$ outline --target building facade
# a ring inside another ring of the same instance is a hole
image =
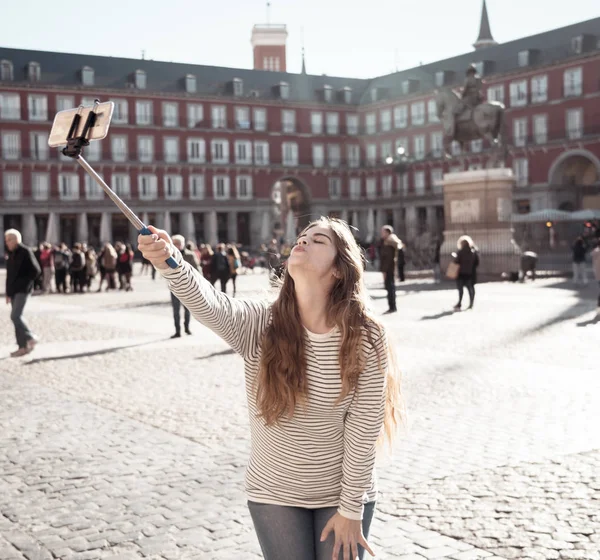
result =
[[[55,112],[80,105],[91,105],[95,98],[116,103],[109,136],[84,150],[84,156],[122,198],[146,221],[200,242],[235,241],[254,248],[286,229],[280,208],[291,209],[296,226],[317,215],[337,215],[359,229],[361,240],[368,241],[384,223],[392,223],[408,241],[444,230],[442,174],[490,166],[490,146],[476,140],[461,154],[455,145],[450,161],[442,156],[442,132],[435,101],[436,89],[461,86],[466,66],[475,64],[483,78],[486,97],[506,104],[505,141],[508,145],[505,162],[516,174],[515,213],[550,208],[600,208],[600,18],[503,44],[493,41],[484,2],[481,28],[474,52],[369,80],[285,73],[285,26],[254,26],[252,42],[256,69],[250,70],[0,48],[0,228],[18,227],[27,243],[86,240],[95,245],[111,240],[135,240],[136,233],[79,165],[46,144]],[[410,156],[408,168],[400,175],[387,162],[401,145]]]

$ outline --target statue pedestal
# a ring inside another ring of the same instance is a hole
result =
[[[501,274],[519,270],[519,259],[521,251],[514,241],[511,223],[514,177],[511,169],[499,168],[452,173],[444,175],[443,182],[446,229],[444,233],[444,242],[441,248],[441,267],[444,272],[451,259],[451,253],[457,251],[457,241],[463,235],[470,235],[479,251],[480,265],[477,272],[479,277],[492,280],[501,278]]]

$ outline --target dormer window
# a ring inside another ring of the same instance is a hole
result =
[[[409,80],[404,80],[401,85],[401,93],[404,95],[417,92],[419,88],[419,81],[414,79],[407,79]]]
[[[374,88],[370,90],[370,96],[371,102],[376,102],[378,99],[378,92],[377,88]]]
[[[14,77],[13,69],[13,65],[11,61],[7,60],[0,60],[0,81],[13,81]]]
[[[81,71],[81,75],[82,85],[87,86],[93,86],[94,84],[95,76],[94,69],[88,66],[84,66]]]
[[[445,73],[442,71],[437,71],[435,75],[435,86],[437,87],[441,87],[445,85]]]
[[[233,81],[233,92],[234,96],[242,96],[243,94],[243,80],[239,78],[234,78]]]
[[[37,82],[41,80],[41,67],[39,63],[35,62],[30,62],[27,66],[27,79],[32,82]]]
[[[185,77],[185,91],[188,93],[195,93],[197,90],[197,85],[196,76],[191,74],[187,74]]]
[[[352,88],[351,88],[347,86],[343,88],[343,97],[344,103],[349,104],[351,103],[352,97]]]
[[[333,97],[333,91],[331,86],[329,85],[324,85],[323,90],[324,101],[327,102],[331,102]]]
[[[583,51],[583,36],[579,36],[573,37],[571,40],[571,49],[574,54],[581,54]]]
[[[484,61],[477,61],[479,62],[474,62],[473,65],[475,67],[476,71],[479,76],[483,76],[485,73],[486,65]]]
[[[280,98],[283,99],[289,99],[290,90],[289,85],[287,82],[280,82],[279,86],[279,90]]]
[[[135,71],[134,80],[135,88],[138,89],[146,89],[147,81],[147,76],[145,71],[139,69]]]

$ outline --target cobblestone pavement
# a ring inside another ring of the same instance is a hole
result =
[[[25,315],[42,340],[35,352],[20,361],[7,358],[14,339],[7,309],[0,326],[0,559],[130,559],[261,558],[245,504],[243,477],[248,450],[248,430],[241,362],[217,336],[196,323],[191,337],[169,340],[173,327],[165,282],[136,276],[136,292],[33,297]],[[399,314],[385,317],[404,371],[404,390],[410,417],[393,453],[380,459],[379,472],[381,495],[371,537],[379,558],[424,559],[600,559],[600,377],[597,363],[600,326],[592,321],[596,287],[573,291],[566,281],[545,281],[535,284],[480,284],[474,312],[450,313],[456,295],[450,286],[436,287],[424,281],[411,281],[399,288]],[[265,275],[239,277],[239,297],[268,296]],[[376,310],[385,309],[385,294],[375,273],[367,275]]]

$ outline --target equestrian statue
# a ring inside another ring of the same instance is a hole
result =
[[[487,139],[493,147],[501,147],[503,143],[503,130],[504,104],[494,101],[485,101],[482,92],[482,81],[474,65],[470,65],[466,71],[466,77],[461,96],[450,88],[445,88],[437,92],[436,100],[438,117],[442,123],[444,131],[444,149],[446,157],[450,157],[450,145],[455,139],[460,145],[462,151],[466,142],[479,139]]]

